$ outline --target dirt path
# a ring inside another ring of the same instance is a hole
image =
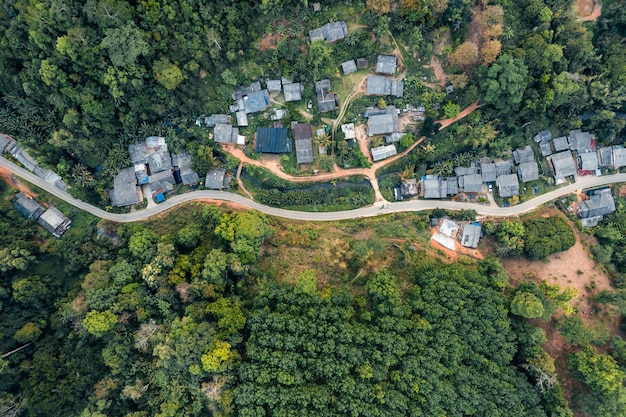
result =
[[[601,11],[602,7],[599,0],[577,0],[577,10],[580,20],[585,21],[594,21],[598,19],[601,15]]]
[[[394,162],[408,154],[426,139],[424,135],[403,152],[392,157],[372,164],[371,168],[358,168],[344,169],[338,168],[335,164],[336,172],[318,174],[311,176],[294,176],[287,174],[281,169],[277,158],[271,158],[267,162],[254,160],[248,157],[241,148],[236,147],[232,144],[222,144],[222,149],[226,152],[239,159],[241,165],[245,163],[267,169],[275,175],[283,179],[296,183],[323,182],[355,175],[362,175],[367,177],[374,188],[377,195],[377,201],[384,201],[378,187],[376,176],[376,171]],[[445,128],[469,115],[480,106],[477,101],[461,111],[456,117],[438,121],[441,125],[441,129]],[[369,154],[369,149],[366,154]]]
[[[361,125],[356,128],[355,134],[356,132],[356,139],[360,149],[363,155],[365,155],[370,163],[374,163],[373,162],[369,147],[369,139],[366,130],[365,125]]]
[[[338,125],[340,124],[343,118],[351,100],[360,95],[365,94],[366,90],[365,84],[366,86],[367,75],[365,75],[361,81],[354,86],[353,90],[341,106],[340,111],[337,118],[333,121],[332,138],[334,142],[334,135]]]
[[[451,36],[449,31],[442,36],[438,39],[434,47],[429,64],[424,66],[424,68],[432,68],[438,81],[436,84],[445,88],[447,76],[438,57],[440,56],[446,43],[450,43],[451,39],[450,36]],[[428,83],[423,83],[426,85],[432,87],[432,85]]]
[[[255,200],[252,194],[247,190],[241,179],[241,174],[244,162],[243,163],[243,159],[239,164],[236,175],[236,181],[240,190],[244,192],[251,200]]]

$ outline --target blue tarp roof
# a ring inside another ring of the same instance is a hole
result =
[[[260,127],[257,129],[256,146],[256,151],[264,153],[287,153],[291,152],[291,142],[288,136],[288,128],[272,128]]]
[[[156,198],[157,203],[161,203],[161,202],[165,201],[165,196],[161,193],[155,195],[155,200]]]

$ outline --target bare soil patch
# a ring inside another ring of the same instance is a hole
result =
[[[586,21],[594,21],[601,16],[601,5],[600,1],[596,0],[576,0],[577,11],[578,15],[581,20]]]
[[[259,41],[259,50],[262,52],[268,49],[277,49],[277,47],[281,39],[281,37],[279,33],[275,33],[271,34],[268,34],[262,37]]]
[[[19,180],[7,169],[3,167],[0,167],[0,177],[12,188],[18,190],[26,195],[31,198],[37,197],[37,194],[33,192],[24,184]]]

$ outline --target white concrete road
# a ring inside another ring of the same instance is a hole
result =
[[[182,203],[203,199],[220,200],[237,203],[270,215],[296,220],[315,221],[332,221],[368,217],[397,212],[417,211],[438,208],[454,210],[471,209],[476,210],[481,215],[500,217],[515,216],[532,210],[536,207],[579,189],[584,189],[614,183],[626,182],[626,173],[598,177],[592,176],[580,177],[577,182],[538,196],[521,204],[510,207],[502,207],[488,206],[477,204],[438,200],[415,200],[403,202],[387,203],[377,203],[372,206],[352,210],[336,212],[308,212],[294,211],[271,207],[260,204],[242,196],[228,192],[205,190],[194,191],[169,198],[164,202],[152,207],[126,214],[116,214],[108,212],[77,199],[65,192],[58,189],[35,175],[0,156],[0,166],[7,168],[15,175],[21,177],[39,187],[74,206],[101,218],[117,222],[132,222],[144,220],[150,217],[164,212]]]

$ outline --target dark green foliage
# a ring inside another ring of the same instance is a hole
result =
[[[525,238],[524,251],[530,259],[541,259],[546,257],[551,254],[569,249],[575,244],[576,240],[575,236],[568,222],[561,216],[553,216],[546,218],[534,218],[523,223],[526,231]]]

